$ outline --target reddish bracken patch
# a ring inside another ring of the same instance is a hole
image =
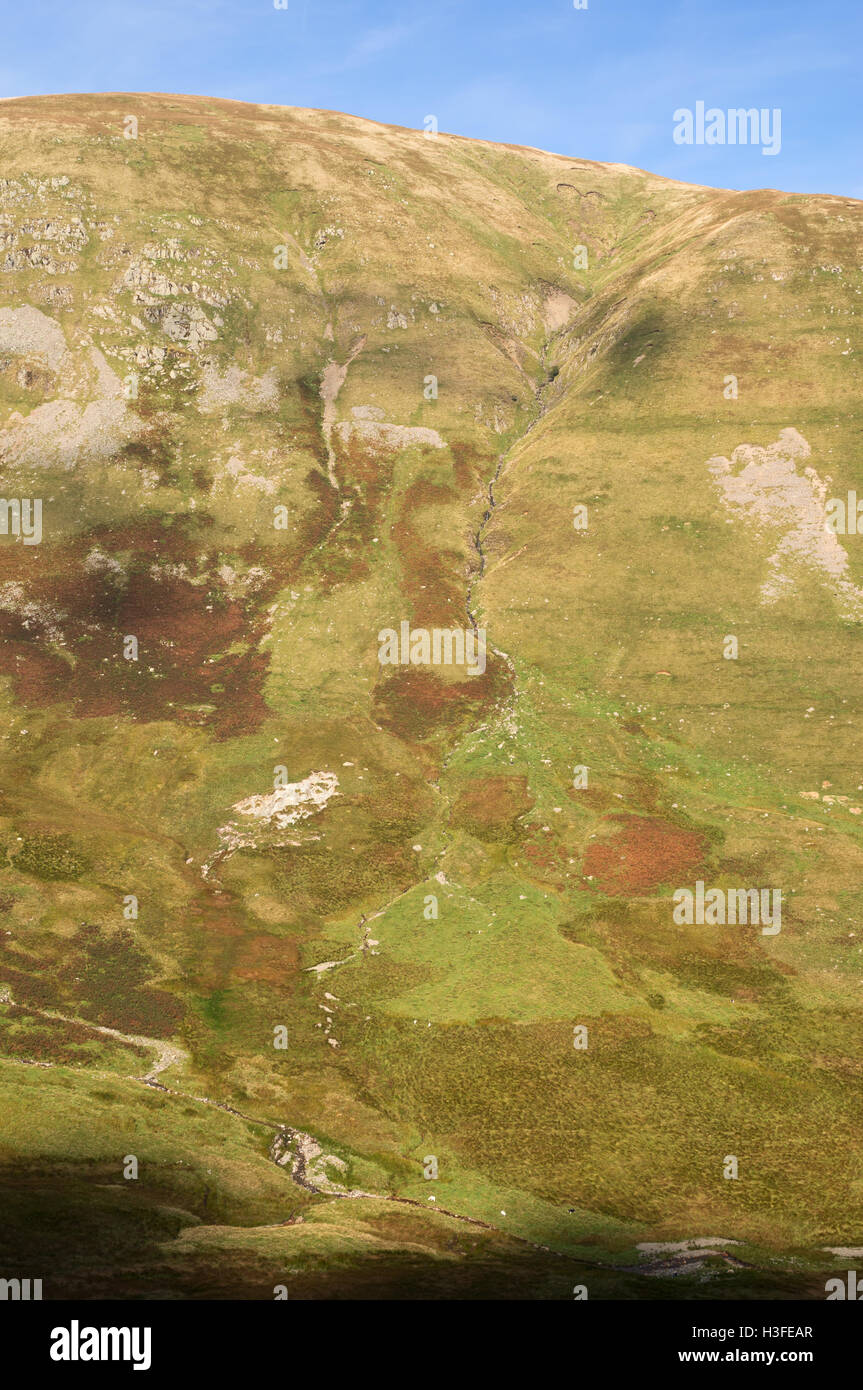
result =
[[[662,820],[632,815],[618,815],[609,819],[619,827],[614,834],[591,843],[585,856],[583,873],[592,877],[603,892],[622,895],[643,893],[691,874],[703,861],[706,848],[705,837],[698,832],[686,830]]]

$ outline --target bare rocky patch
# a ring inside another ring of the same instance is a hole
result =
[[[776,547],[767,559],[768,574],[761,586],[761,603],[771,605],[793,589],[800,566],[814,574],[837,601],[846,618],[863,617],[863,590],[851,581],[848,554],[827,523],[826,504],[830,479],[823,480],[814,468],[804,463],[811,455],[811,446],[795,428],[783,428],[777,441],[764,448],[744,443],[734,450],[731,460],[720,455],[709,459],[707,465],[721,494],[722,503],[732,516],[742,519],[760,537],[773,541]]]

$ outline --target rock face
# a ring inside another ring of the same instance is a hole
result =
[[[774,604],[793,588],[797,574],[807,570],[815,574],[837,600],[844,615],[858,621],[863,615],[863,588],[854,584],[850,577],[852,570],[848,552],[827,523],[828,481],[822,480],[815,468],[804,464],[811,455],[810,445],[795,428],[784,428],[778,440],[764,448],[744,444],[735,449],[731,459],[720,457],[709,460],[708,466],[722,492],[723,501],[733,516],[741,517],[759,535],[777,537],[777,546],[767,559],[768,574],[761,587],[762,603]]]
[[[343,444],[348,445],[355,440],[374,450],[397,450],[415,445],[438,449],[446,448],[445,442],[437,430],[428,427],[399,425],[375,420],[356,419],[337,423],[336,429]]]
[[[30,305],[16,311],[0,311],[0,334],[11,354],[28,359],[46,361],[56,372],[68,365],[58,386],[70,393],[38,405],[25,417],[13,411],[0,431],[0,460],[9,467],[54,470],[71,470],[81,461],[112,460],[141,429],[141,423],[129,412],[121,383],[98,348],[90,346],[84,358],[67,352],[61,326]]]
[[[682,1297],[716,1287],[808,1296],[824,1252],[858,1248],[853,1201],[862,1181],[846,1139],[863,1128],[860,996],[863,539],[858,533],[862,205],[849,199],[686,187],[630,168],[382,126],[333,113],[129,94],[0,101],[0,1143],[4,1241],[58,1231],[50,1262],[62,1293],[187,1294],[204,1286],[260,1298],[262,1267],[293,1270],[309,1297],[436,1289],[571,1297],[586,1243],[599,1296],[633,1296],[673,1275]],[[673,921],[674,894],[701,882],[720,892],[782,892],[780,932]],[[482,670],[434,657],[482,637]],[[99,1250],[62,1249],[62,1232],[91,1233],[97,1209]],[[147,1180],[118,1186],[113,1177],[132,1146]],[[380,663],[380,631],[408,635],[397,664]],[[143,1041],[171,1062],[165,1078],[134,1050]],[[24,530],[40,504],[40,539]]]
[[[59,371],[66,357],[67,350],[65,338],[60,325],[32,305],[25,305],[16,309],[0,308],[0,353],[9,353],[38,360],[55,372]]]

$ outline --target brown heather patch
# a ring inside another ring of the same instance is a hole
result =
[[[61,987],[78,1002],[76,1010],[82,1018],[127,1032],[166,1038],[175,1033],[184,1015],[184,1006],[173,994],[149,984],[148,980],[158,969],[137,943],[131,932],[125,929],[112,934],[97,926],[85,924],[76,933],[72,946],[57,974]]]
[[[31,1004],[36,1007],[57,1007],[57,989],[54,982],[31,973],[28,969],[19,969],[18,965],[34,966],[30,958],[11,954],[6,941],[0,937],[0,981],[10,987],[13,996],[17,1001]]]
[[[282,391],[287,392],[289,397],[292,390],[296,391],[296,407],[292,424],[292,429],[295,445],[305,448],[319,463],[324,471],[327,467],[327,454],[322,431],[322,404],[319,392],[319,381],[315,375],[306,375],[289,382],[282,378],[280,385]]]
[[[57,1019],[43,1020],[26,1008],[11,1005],[0,1020],[0,1051],[3,1055],[29,1060],[50,1062],[55,1065],[74,1064],[92,1059],[93,1043],[105,1046],[107,1040],[88,1027]],[[146,1049],[130,1045],[129,1051],[142,1059],[147,1059],[149,1055]]]
[[[285,938],[263,933],[245,939],[237,955],[233,971],[234,979],[277,985],[283,988],[290,979],[296,976],[299,966],[299,955],[295,942]]]
[[[706,837],[697,832],[685,830],[665,820],[622,814],[610,817],[607,821],[620,827],[614,834],[590,844],[584,858],[584,873],[591,876],[603,892],[611,894],[633,894],[644,893],[673,880],[686,880],[703,861],[707,846]]]
[[[481,723],[504,697],[512,676],[506,666],[490,654],[486,672],[457,682],[446,682],[427,668],[399,667],[394,675],[383,677],[374,689],[373,716],[378,724],[405,740],[420,742],[440,734],[453,733],[464,725]]]
[[[373,444],[355,433],[349,434],[346,443],[338,432],[334,430],[332,441],[336,456],[335,469],[337,478],[357,490],[370,507],[378,507],[383,498],[391,490],[395,463],[399,451],[394,445],[389,447],[381,440]]]
[[[494,475],[498,461],[497,456],[485,450],[478,449],[469,441],[448,441],[449,450],[454,462],[455,485],[459,494],[471,496],[478,486],[485,486]]]
[[[139,945],[132,933],[125,929],[113,933],[95,924],[83,923],[71,938],[40,937],[38,956],[22,950],[0,936],[0,979],[9,984],[16,1001],[76,1015],[81,1019],[127,1032],[166,1038],[176,1032],[185,1011],[178,997],[148,982],[159,969]]]
[[[136,720],[174,719],[178,722],[206,726],[221,738],[256,729],[267,713],[262,690],[269,658],[256,649],[263,633],[266,604],[296,566],[296,549],[247,545],[242,552],[245,563],[261,565],[269,579],[243,600],[227,596],[215,570],[232,557],[214,549],[206,517],[168,527],[151,518],[137,526],[93,531],[65,546],[31,548],[20,546],[0,549],[0,583],[21,583],[24,592],[18,612],[0,612],[0,672],[12,676],[17,697],[28,707],[67,703],[80,718],[120,714]],[[123,563],[124,575],[84,569],[86,556],[96,548]],[[199,555],[209,539],[208,582],[197,584],[162,567],[185,565],[191,576],[197,572]],[[128,634],[139,639],[139,661],[123,658],[123,638]],[[50,630],[52,618],[64,636],[63,648],[52,644]],[[158,578],[149,572],[154,564],[164,571]]]
[[[473,779],[460,792],[452,808],[451,823],[482,840],[511,840],[516,837],[518,819],[533,807],[534,801],[530,794],[527,779],[523,776],[498,775]]]
[[[511,853],[512,861],[528,873],[532,881],[552,888],[556,891],[577,890],[581,887],[581,868],[577,861],[579,852],[567,839],[562,839],[556,831],[549,826],[543,826],[534,820],[526,829]]]
[[[539,837],[530,842],[526,842],[523,847],[524,858],[530,866],[535,876],[559,885],[564,882],[567,859],[566,849],[550,834],[544,837],[544,843],[540,842]]]
[[[232,892],[206,889],[184,906],[183,913],[185,929],[182,951],[183,976],[195,989],[208,993],[226,988],[230,983],[236,962],[242,952],[247,931],[242,920],[239,902]]]
[[[124,460],[136,468],[149,468],[157,473],[159,486],[176,485],[178,480],[174,457],[174,448],[170,430],[165,416],[161,414],[149,424],[146,430],[140,437],[125,445],[119,454],[118,461],[121,465]],[[139,404],[138,414],[146,420],[151,415],[143,399]]]
[[[318,503],[318,507],[310,513],[306,513],[298,529],[294,551],[301,569],[316,576],[314,581],[328,588],[328,574],[329,559],[326,544],[329,535],[338,520],[340,507],[339,495],[325,474],[312,469],[307,474],[305,480],[306,485]],[[326,558],[326,563],[322,565],[318,550],[319,546]]]
[[[181,948],[181,966],[183,979],[205,995],[228,989],[237,980],[270,984],[291,992],[298,976],[299,954],[294,939],[258,930],[251,925],[238,896],[227,889],[205,888],[183,906],[184,936]]]
[[[410,601],[414,625],[428,627],[450,627],[464,623],[465,576],[463,558],[455,551],[438,550],[427,544],[422,532],[422,520],[416,515],[424,509],[446,504],[457,496],[449,484],[434,484],[427,480],[418,480],[407,489],[392,533],[402,570],[403,591]]]
[[[614,804],[614,797],[612,793],[601,787],[590,787],[578,789],[569,786],[564,793],[569,800],[589,809],[599,812],[606,810]]]

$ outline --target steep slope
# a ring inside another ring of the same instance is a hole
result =
[[[377,125],[345,116],[185,97],[125,95],[45,98],[0,103],[0,463],[9,532],[41,500],[41,539],[0,535],[2,870],[0,1128],[7,1262],[56,1270],[46,1293],[267,1297],[287,1276],[292,1296],[540,1296],[668,1296],[703,1292],[815,1296],[837,1261],[823,1247],[861,1245],[861,1029],[859,652],[863,575],[857,535],[828,531],[828,502],[859,486],[861,205],[849,200],[688,188],[627,168]],[[706,886],[781,892],[781,931],[675,920],[673,894]],[[488,634],[476,662],[381,664],[382,632]],[[704,1255],[635,1247],[711,1237]]]

